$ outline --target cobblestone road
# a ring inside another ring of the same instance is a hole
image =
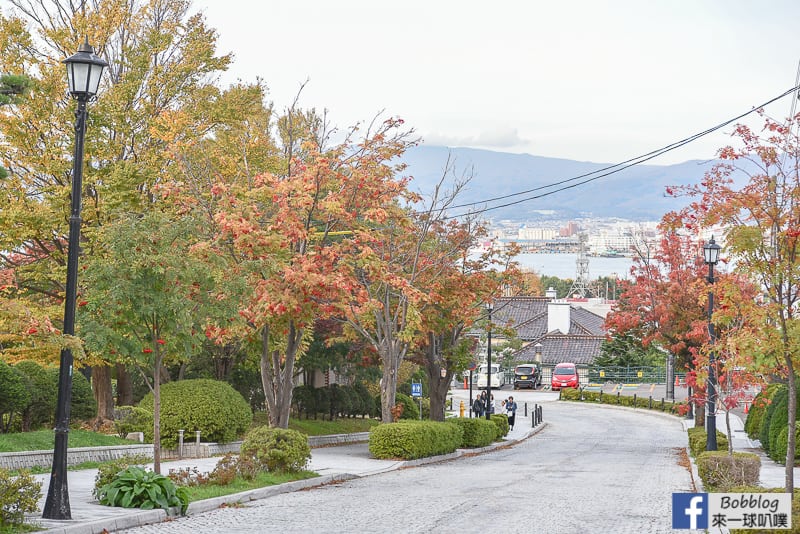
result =
[[[151,526],[127,530],[125,534],[164,533],[236,533],[274,532],[377,533],[392,532],[415,533],[462,533],[481,532],[504,533],[671,533],[671,492],[693,490],[690,472],[678,464],[680,451],[686,444],[686,435],[677,419],[655,414],[595,406],[555,402],[544,405],[548,427],[523,443],[504,449],[452,461],[390,472],[319,488],[276,496],[238,508],[227,508]]]

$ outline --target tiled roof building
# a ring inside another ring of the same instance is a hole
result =
[[[600,352],[600,347],[605,337],[604,318],[568,301],[558,300],[548,297],[503,297],[494,301],[492,321],[499,327],[513,328],[526,346],[513,354],[513,360],[518,363],[535,361],[537,349],[536,345],[540,344],[541,361],[547,367],[562,362],[572,362],[578,364],[591,364]]]

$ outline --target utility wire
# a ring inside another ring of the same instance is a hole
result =
[[[500,208],[507,207],[547,196],[588,183],[597,179],[611,175],[633,166],[643,163],[685,145],[722,128],[799,90],[800,84],[794,87],[754,108],[717,125],[665,146],[642,155],[580,175],[527,190],[465,204],[452,206],[451,209],[464,208],[484,204],[565,185],[556,189],[502,204],[485,207],[481,209],[447,217],[445,219],[459,218],[468,215],[476,215]]]

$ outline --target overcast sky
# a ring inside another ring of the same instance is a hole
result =
[[[793,0],[755,2],[743,0],[538,0],[473,1],[469,0],[316,0],[195,0],[192,8],[205,12],[208,24],[219,32],[219,52],[233,52],[236,61],[223,81],[263,79],[278,111],[290,105],[302,83],[309,80],[299,99],[301,107],[327,109],[334,124],[343,127],[372,119],[377,114],[402,117],[428,144],[471,147],[597,162],[618,162],[667,145],[718,124],[778,96],[795,85],[800,54],[800,2]],[[661,164],[714,157],[716,150],[730,142],[730,127],[652,161]],[[771,116],[782,119],[790,114],[792,99],[787,96],[766,109]]]

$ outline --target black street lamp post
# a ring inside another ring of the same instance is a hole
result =
[[[492,352],[492,337],[491,333],[492,329],[492,303],[488,301],[487,306],[488,317],[487,330],[487,370],[486,407],[486,419],[490,421],[490,406],[492,401],[491,398],[491,388],[492,366],[491,360]]]
[[[69,221],[67,272],[63,331],[65,335],[74,335],[78,264],[81,223],[81,200],[84,144],[88,101],[96,95],[103,70],[109,63],[95,55],[87,39],[79,48],[77,53],[63,61],[66,66],[70,93],[77,101],[75,128],[75,140],[71,194],[71,213]],[[70,348],[62,348],[60,355],[60,363],[56,414],[55,443],[51,476],[42,517],[46,519],[62,520],[71,518],[67,479],[67,452],[70,412],[73,363],[73,356]]]
[[[715,342],[715,331],[713,322],[712,321],[714,292],[713,294],[714,274],[714,265],[718,263],[720,248],[712,236],[710,240],[704,247],[704,259],[709,268],[708,282],[710,283],[708,298],[708,327],[710,343],[707,390],[707,422],[706,426],[707,436],[706,451],[717,451],[716,422],[716,378],[714,344]]]

